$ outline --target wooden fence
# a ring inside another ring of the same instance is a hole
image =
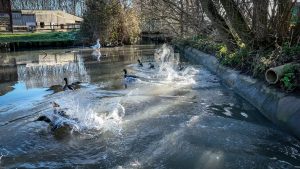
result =
[[[14,32],[36,32],[34,31],[41,32],[59,31],[65,31],[76,30],[80,29],[80,23],[76,23],[74,24],[61,24],[43,25],[29,26],[23,25],[25,26],[14,25],[13,28]],[[0,25],[2,28],[1,30],[0,28],[0,32],[10,32],[9,28],[9,24],[5,25],[1,24],[3,25]]]

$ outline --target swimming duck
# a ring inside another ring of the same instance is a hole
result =
[[[140,77],[133,75],[129,75],[127,74],[127,70],[125,69],[123,69],[124,73],[124,78],[132,78],[136,79]]]
[[[142,63],[139,59],[137,60],[138,62],[139,67],[143,67],[143,64]]]
[[[155,67],[153,63],[149,63],[149,69],[155,69]]]
[[[44,115],[39,117],[37,117],[39,118],[34,121],[43,121],[47,123],[48,123],[51,128],[51,132],[52,130],[53,132],[59,130],[57,129],[64,130],[72,130],[74,126],[75,127],[76,127],[75,122],[75,120],[72,124],[70,120],[65,120],[61,119],[49,120],[51,119]]]
[[[129,75],[127,74],[127,70],[125,69],[123,69],[124,73],[124,85],[126,89],[128,84],[129,85],[131,83],[133,83],[137,81],[139,77],[134,75]]]
[[[71,118],[67,115],[65,111],[60,108],[60,105],[55,102],[52,102],[52,105],[54,109],[54,112],[52,120],[48,117],[44,115],[43,115],[39,117],[34,121],[43,121],[47,123],[48,123],[51,128],[51,131],[55,131],[60,128],[62,128],[62,130],[69,129],[69,130],[74,128],[78,127],[76,123],[78,122],[78,119],[76,118]]]
[[[48,88],[50,89],[47,90],[53,90],[55,93],[60,92],[67,90],[75,90],[80,88],[80,83],[82,82],[75,82],[69,85],[68,83],[68,79],[66,78],[64,78],[65,84],[64,86],[60,85],[54,85]]]
[[[93,49],[100,49],[101,48],[100,39],[97,39],[96,44],[90,47]]]
[[[73,90],[80,88],[79,85],[81,82],[73,82],[72,84],[68,84],[68,79],[66,78],[64,78],[65,84],[63,88],[63,90],[68,90],[66,89]]]
[[[71,86],[73,85],[69,85],[68,82],[67,78],[64,78],[65,84],[63,88],[63,90],[68,90],[66,89],[73,90],[75,89]]]

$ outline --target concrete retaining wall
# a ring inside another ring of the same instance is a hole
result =
[[[189,48],[181,49],[184,54],[188,60],[201,64],[205,66],[211,71],[220,77],[225,84],[234,90],[241,96],[253,105],[266,117],[276,124],[288,130],[293,134],[300,139],[300,96],[289,95],[267,86],[262,82],[256,79],[243,75],[238,72],[221,65],[215,57],[211,55],[206,54],[195,49]]]

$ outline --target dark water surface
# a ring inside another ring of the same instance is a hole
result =
[[[125,47],[101,49],[102,52],[76,49],[70,50],[57,50],[37,51],[0,54],[0,168],[114,168],[118,169],[135,168],[221,169],[231,169],[254,168],[273,169],[300,168],[300,142],[292,136],[280,130],[263,117],[253,106],[227,88],[222,86],[219,79],[200,65],[184,64],[184,70],[180,71],[173,65],[159,70],[158,63],[152,61],[161,61],[165,58],[158,59],[154,55],[156,46],[129,46]],[[52,116],[53,112],[52,101],[58,102],[70,117],[78,119],[72,131],[64,132],[51,130],[47,123],[34,121],[41,115]],[[59,85],[64,85],[63,77],[68,77],[70,82],[81,81],[80,88],[74,91],[61,91]],[[138,75],[141,79],[134,82],[124,81],[122,71],[125,67],[130,74]],[[138,67],[136,59],[141,59],[144,63],[144,67]],[[156,70],[148,69],[150,60],[155,64]]]

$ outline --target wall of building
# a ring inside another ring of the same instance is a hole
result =
[[[7,31],[9,28],[10,21],[9,16],[7,13],[0,13],[0,31]]]
[[[36,24],[36,18],[34,14],[28,14],[24,15],[20,12],[14,12],[13,14],[12,12],[13,21],[13,25],[16,26],[35,26]]]
[[[15,29],[21,31],[28,31],[33,30],[29,28],[31,27],[35,27],[41,30],[65,29],[70,28],[79,28],[80,26],[78,25],[83,19],[79,17],[69,14],[59,10],[20,10],[18,11],[14,11],[12,15],[13,19],[14,30]],[[3,17],[7,17],[7,22],[9,21],[9,17],[3,14]],[[2,15],[0,15],[0,29],[1,27],[1,17]],[[76,25],[73,24],[78,24]]]
[[[82,20],[82,18],[69,14],[59,10],[21,10],[22,14],[28,14],[26,15],[34,14],[36,18],[36,21],[38,25],[42,22],[44,22],[45,25],[56,24],[63,24],[70,23],[70,24],[83,21]]]

